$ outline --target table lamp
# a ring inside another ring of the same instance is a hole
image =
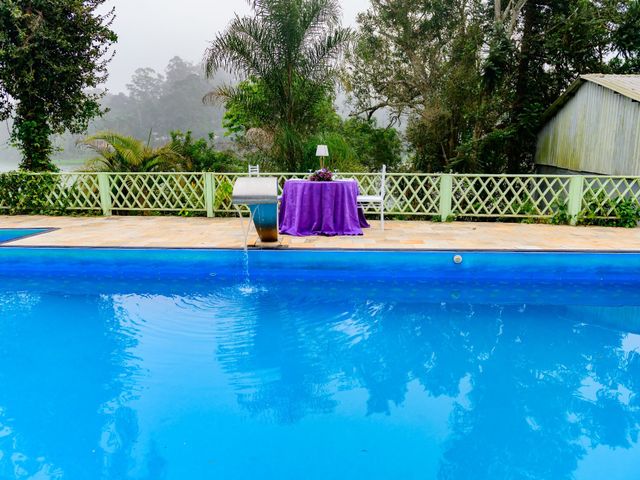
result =
[[[320,165],[321,169],[325,168],[324,159],[328,157],[329,157],[329,150],[327,145],[318,145],[317,147],[316,156],[319,157],[320,161]]]

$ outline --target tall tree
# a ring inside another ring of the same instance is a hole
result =
[[[283,167],[294,170],[299,166],[303,155],[303,137],[313,129],[315,108],[326,99],[328,93],[333,91],[337,61],[351,38],[351,31],[340,26],[340,9],[337,0],[250,0],[255,15],[248,17],[237,17],[231,22],[226,31],[215,38],[206,53],[206,74],[211,76],[221,68],[259,83],[264,93],[264,101],[270,112],[270,123],[262,126],[273,134],[278,155],[282,158]],[[227,100],[243,95],[244,90],[226,86],[218,89],[208,96],[209,101],[220,97]],[[240,100],[245,105],[250,99]]]
[[[409,118],[407,134],[413,146],[418,168],[437,171],[450,168],[450,163],[455,160],[457,147],[473,130],[473,120],[479,97],[479,69],[481,48],[483,44],[483,3],[478,0],[399,0],[392,2],[381,0],[372,0],[370,9],[359,16],[360,30],[356,46],[350,58],[350,78],[348,84],[355,106],[355,115],[364,115],[370,119],[378,109],[386,109],[397,118],[407,114]]]
[[[21,167],[28,170],[47,170],[55,168],[50,160],[52,149],[51,135],[64,132],[81,133],[87,128],[88,121],[101,113],[99,100],[103,94],[88,90],[97,88],[107,77],[106,67],[110,57],[107,51],[118,38],[111,28],[114,17],[114,10],[99,15],[96,10],[107,0],[1,0],[0,5],[0,120],[13,116],[12,141],[22,150],[23,158]]]

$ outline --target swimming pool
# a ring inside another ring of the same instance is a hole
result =
[[[49,229],[34,229],[0,228],[0,244],[11,241],[30,236],[46,232]]]
[[[254,252],[175,250],[32,249],[0,247],[0,478],[62,479],[295,479],[362,478],[371,479],[634,478],[640,467],[640,254],[564,254],[462,253],[462,264],[453,263],[454,252]]]

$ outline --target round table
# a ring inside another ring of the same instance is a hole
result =
[[[314,182],[306,180],[290,180],[285,182],[279,214],[279,225],[280,233],[295,236],[306,236],[323,235],[327,236],[362,235],[364,229],[369,227],[362,209],[358,207],[357,200],[359,189],[356,181],[344,181]]]

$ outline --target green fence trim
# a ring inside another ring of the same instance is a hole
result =
[[[453,180],[452,175],[447,174],[440,176],[440,197],[439,208],[440,218],[442,222],[446,222],[451,215],[452,211]]]
[[[99,189],[100,203],[101,208],[104,216],[112,216],[112,207],[111,190],[109,176],[105,173],[98,173],[97,176]]]
[[[571,225],[576,225],[578,220],[579,215],[582,209],[584,190],[584,177],[579,175],[571,177],[569,189],[568,210],[568,214],[571,220],[570,221]]]

